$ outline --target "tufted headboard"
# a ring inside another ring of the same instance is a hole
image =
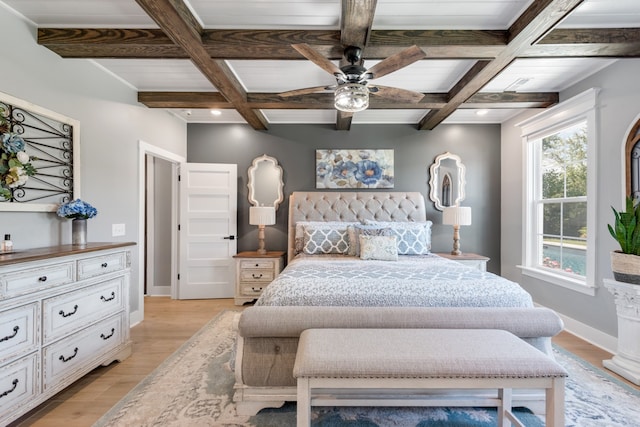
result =
[[[366,219],[373,219],[383,221],[394,221],[405,222],[426,220],[425,200],[421,193],[414,192],[307,192],[300,191],[292,193],[289,199],[288,226],[288,261],[294,257],[295,233],[295,226],[298,221],[343,221],[347,222],[358,221],[362,222]]]

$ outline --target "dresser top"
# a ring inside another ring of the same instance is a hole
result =
[[[19,250],[9,253],[0,253],[0,267],[2,266],[25,262],[43,260],[66,256],[118,248],[135,245],[135,242],[94,242],[83,245],[62,245],[38,248]]]

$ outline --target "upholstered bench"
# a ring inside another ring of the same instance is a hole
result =
[[[310,425],[310,406],[487,406],[498,407],[498,426],[522,425],[511,412],[511,394],[513,388],[546,389],[546,426],[564,426],[564,382],[567,372],[550,357],[508,332],[500,330],[480,329],[307,329],[301,334],[293,372],[297,382],[297,423],[298,427]],[[474,397],[466,399],[459,395],[440,393],[451,389],[496,389],[497,393],[485,398]]]

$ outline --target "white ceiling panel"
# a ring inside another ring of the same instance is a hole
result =
[[[213,115],[209,109],[168,109],[168,111],[177,116],[190,123],[247,123],[244,119],[237,111],[229,109],[221,110],[217,110],[219,114]]]
[[[261,110],[270,123],[277,124],[309,123],[336,123],[336,111],[332,110],[286,110],[270,109],[268,110]]]
[[[376,124],[390,124],[394,123],[409,124],[416,124],[429,110],[406,110],[398,109],[396,110],[366,110],[355,114],[352,120],[352,123],[363,124],[367,123]]]
[[[585,0],[582,4],[578,6],[574,12],[561,23],[560,27],[565,28],[630,28],[637,27],[640,22],[640,0]]]
[[[227,61],[237,77],[241,80],[246,90],[250,92],[281,92],[308,87],[312,87],[324,85],[332,85],[336,83],[336,79],[328,73],[309,61],[304,60],[294,61],[264,61],[237,60],[233,61]]]

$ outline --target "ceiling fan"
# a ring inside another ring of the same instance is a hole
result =
[[[349,113],[365,110],[369,104],[369,94],[403,102],[417,103],[423,98],[425,94],[403,89],[377,85],[369,85],[369,81],[383,76],[407,66],[427,56],[417,45],[407,48],[398,53],[386,58],[369,69],[361,65],[361,59],[362,49],[356,46],[347,46],[344,51],[344,57],[350,64],[339,67],[307,44],[295,44],[291,46],[301,54],[324,70],[335,76],[337,84],[332,86],[322,86],[299,89],[280,93],[281,97],[288,97],[330,90],[334,90],[334,104],[337,110]]]

